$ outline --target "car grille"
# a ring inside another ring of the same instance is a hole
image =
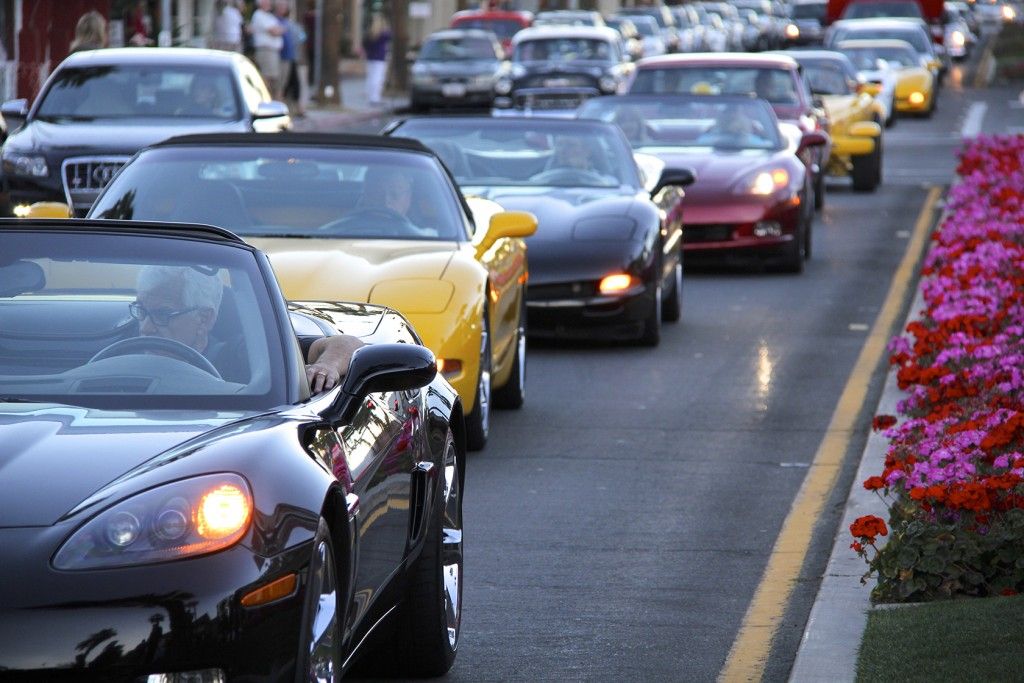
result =
[[[595,80],[586,76],[572,75],[547,74],[528,77],[522,80],[522,87],[537,88],[556,88],[579,87],[595,87]]]
[[[596,292],[596,282],[574,282],[572,283],[562,283],[539,285],[531,284],[527,289],[527,297],[529,301],[542,301],[585,298],[594,296]]]
[[[534,92],[526,94],[516,94],[515,99],[515,107],[522,109],[551,110],[564,109],[575,109],[591,95],[587,93],[552,93]]]
[[[732,224],[712,224],[696,225],[686,224],[683,231],[684,239],[684,243],[699,243],[728,241],[732,239],[732,235],[736,226]]]
[[[89,209],[99,194],[117,172],[128,161],[129,156],[100,156],[96,157],[80,157],[68,158],[63,162],[61,177],[66,197],[69,204],[76,213],[83,213]]]

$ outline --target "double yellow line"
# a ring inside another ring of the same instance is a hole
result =
[[[865,402],[871,375],[882,360],[909,287],[917,272],[934,217],[935,206],[941,194],[940,187],[931,187],[920,213],[904,256],[895,274],[886,298],[841,395],[826,432],[774,546],[765,570],[719,678],[722,683],[738,681],[761,681],[773,640],[783,618],[795,583],[802,569],[815,526],[834,486],[854,432],[855,422]]]

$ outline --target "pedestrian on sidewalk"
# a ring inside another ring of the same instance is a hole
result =
[[[291,8],[288,0],[276,0],[275,12],[285,31],[282,35],[283,43],[281,54],[281,76],[283,97],[288,104],[296,108],[296,116],[300,118],[304,116],[308,99],[308,69],[305,58],[306,31],[298,23],[291,19]]]
[[[75,36],[70,46],[70,53],[88,50],[94,50],[104,48],[108,46],[106,22],[101,14],[96,9],[82,14],[76,25]]]
[[[150,46],[154,44],[152,37],[153,27],[153,21],[148,9],[146,0],[138,0],[127,17],[125,34],[129,36],[127,42],[129,46],[140,47]]]
[[[392,35],[386,19],[381,13],[374,13],[367,33],[364,37],[362,43],[362,51],[366,61],[366,96],[370,105],[376,107],[382,105],[382,97],[387,67],[387,57]]]
[[[271,12],[272,0],[257,0],[257,7],[252,16],[249,25],[249,30],[252,36],[255,61],[274,99],[278,100],[282,99],[281,65],[280,54],[282,49],[284,29],[275,15]]]
[[[237,0],[217,0],[215,7],[215,17],[213,25],[212,48],[220,50],[242,52],[242,40],[244,19],[237,5]]]

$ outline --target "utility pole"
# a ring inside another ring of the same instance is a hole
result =
[[[318,6],[322,11],[318,20],[320,44],[320,68],[317,97],[318,101],[323,104],[342,104],[339,75],[339,56],[341,32],[342,0],[317,0]]]
[[[409,40],[408,19],[409,13],[408,0],[393,0],[390,2],[392,37],[391,64],[390,82],[393,89],[403,93],[409,89],[408,76],[408,65],[407,54],[409,47]]]

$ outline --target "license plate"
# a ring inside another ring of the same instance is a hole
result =
[[[544,87],[566,87],[570,85],[570,80],[565,78],[552,78],[544,80]]]
[[[456,83],[442,84],[442,94],[446,97],[463,97],[466,93],[466,88],[464,84]]]

